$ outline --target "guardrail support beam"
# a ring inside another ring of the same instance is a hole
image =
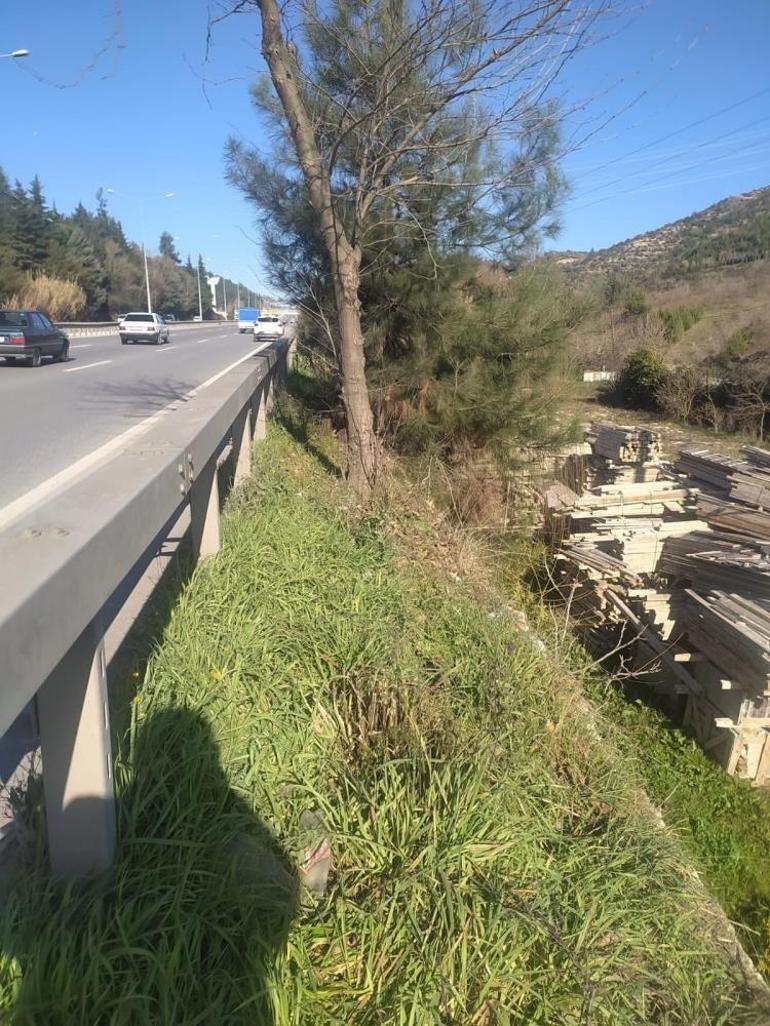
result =
[[[37,708],[41,743],[48,843],[51,868],[56,875],[71,878],[108,869],[115,858],[116,822],[107,682],[102,630],[95,620],[85,629],[37,693]]]
[[[250,405],[247,405],[233,425],[233,451],[235,455],[234,486],[251,476],[252,421]]]
[[[190,499],[192,543],[195,559],[207,558],[216,555],[220,550],[221,545],[219,489],[218,484],[217,460],[214,456],[193,483]]]

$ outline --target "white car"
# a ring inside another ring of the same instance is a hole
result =
[[[277,315],[261,315],[254,323],[253,333],[255,339],[265,340],[282,338],[284,333],[284,329],[280,319]]]
[[[125,345],[130,342],[147,341],[158,345],[169,342],[170,335],[168,326],[162,317],[156,313],[142,312],[132,312],[124,315],[118,322],[118,327],[121,343]]]

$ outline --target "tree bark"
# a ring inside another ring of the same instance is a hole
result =
[[[378,465],[374,421],[365,372],[365,360],[359,296],[361,255],[359,249],[351,245],[344,228],[334,209],[329,174],[322,161],[311,120],[294,77],[294,62],[283,35],[277,0],[258,0],[262,26],[262,51],[287,118],[295,149],[308,191],[310,202],[318,217],[331,265],[340,336],[340,359],[347,427],[348,481],[363,499],[369,495],[376,481]]]
[[[361,323],[359,294],[360,274],[360,251],[349,247],[335,273],[335,295],[340,335],[340,356],[343,385],[343,403],[346,411],[347,439],[348,481],[360,496],[367,497],[376,482],[378,463],[377,443],[371,404],[365,372],[364,338]]]

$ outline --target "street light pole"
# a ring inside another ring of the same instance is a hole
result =
[[[224,319],[228,321],[227,306],[226,281],[225,276],[222,277],[223,289],[224,315]]]
[[[6,58],[17,59],[29,56],[29,51],[25,49],[18,49],[8,53],[0,54],[0,58]]]
[[[201,283],[200,274],[200,260],[197,265],[197,283],[198,291],[199,309],[199,313],[201,320],[203,320],[202,301]]]
[[[145,197],[138,197],[119,192],[113,188],[107,188],[105,192],[116,195],[122,195],[139,202],[140,208],[141,229],[142,239],[142,249],[144,266],[147,304],[147,312],[152,314],[152,305],[150,284],[148,258],[146,248],[145,211]],[[174,192],[166,192],[163,198],[173,198],[175,194]]]

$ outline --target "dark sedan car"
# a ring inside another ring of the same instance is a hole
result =
[[[0,356],[4,357],[7,363],[14,363],[18,360],[24,361],[28,366],[39,367],[44,357],[50,356],[56,361],[65,361],[69,355],[69,339],[65,332],[55,326],[46,315],[38,311],[26,310],[0,310]]]

